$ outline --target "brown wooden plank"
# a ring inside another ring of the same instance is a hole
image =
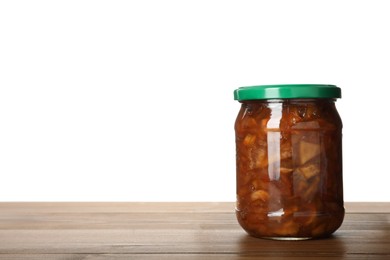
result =
[[[186,254],[221,254],[225,253],[234,254],[261,255],[299,256],[312,255],[325,255],[329,256],[342,255],[347,252],[351,254],[377,254],[390,255],[390,245],[388,241],[388,233],[374,230],[355,231],[339,230],[334,237],[330,239],[302,241],[277,241],[258,239],[250,237],[238,230],[229,232],[217,230],[168,230],[150,230],[3,230],[0,235],[0,253],[32,253],[36,254],[43,253],[81,253],[88,254],[97,253],[101,254],[116,253],[124,253],[139,254],[143,253],[158,254],[173,254],[177,253]]]
[[[390,213],[390,203],[388,202],[346,202],[345,205],[346,212],[351,213]]]
[[[195,259],[199,256],[218,256],[225,259],[232,259],[237,257],[248,258],[259,256],[275,259],[301,259],[308,256],[323,257],[341,257],[349,259],[390,259],[390,213],[375,213],[374,209],[387,209],[390,203],[380,203],[372,206],[365,204],[361,206],[371,213],[348,213],[340,230],[330,239],[302,241],[277,241],[258,239],[247,236],[239,226],[231,209],[233,203],[92,203],[0,203],[0,259],[30,259],[48,256],[48,259],[102,259],[109,255],[119,259],[129,256],[133,259],[147,259],[168,257],[179,259]],[[355,212],[361,211],[357,203],[353,205]]]
[[[119,230],[127,229],[148,230],[166,230],[197,229],[204,230],[209,229],[225,231],[240,229],[233,213],[177,213],[173,214],[167,213],[90,213],[60,213],[37,214],[30,213],[18,217],[0,214],[0,230],[67,230],[71,229],[84,230],[98,230],[102,229]],[[388,228],[389,215],[382,213],[375,214],[349,213],[346,217],[342,227],[348,230],[352,230],[356,228],[362,230],[379,228],[384,229]]]
[[[32,212],[36,213],[43,212],[59,213],[64,212],[75,212],[80,213],[85,212],[96,213],[100,212],[104,213],[111,212],[113,213],[118,212],[126,213],[143,212],[165,212],[185,212],[189,213],[194,212],[205,212],[209,213],[218,212],[234,212],[235,202],[176,202],[172,203],[150,202],[0,202],[0,209],[11,214],[17,213],[19,212],[24,214],[28,212]],[[390,202],[345,202],[346,211],[352,213],[390,213]]]
[[[104,259],[123,260],[131,259],[132,260],[166,260],[175,259],[192,260],[205,259],[228,260],[255,259],[259,259],[259,256],[251,255],[243,256],[245,255],[227,254],[4,254],[0,254],[0,259],[9,260],[21,260],[25,259],[30,260],[44,260],[48,259],[53,260],[100,260]],[[355,255],[345,255],[336,259],[382,259],[387,260],[386,256],[376,255]],[[290,260],[304,260],[313,259],[313,256],[267,256],[266,259],[277,260],[281,260],[285,259]],[[329,256],[316,256],[315,259],[326,260],[324,259],[329,259]]]
[[[194,212],[205,212],[209,213],[216,212],[230,212],[234,211],[235,203],[233,202],[175,202],[171,203],[151,202],[0,202],[0,208],[5,211],[11,214],[18,213],[35,212],[33,213],[46,212],[58,213],[67,212],[75,212],[80,213],[85,212],[94,213],[103,212],[101,213],[113,212],[131,213],[138,212],[154,212],[152,213],[161,212],[185,212],[189,213]]]

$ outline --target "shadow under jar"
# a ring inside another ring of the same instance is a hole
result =
[[[272,85],[245,87],[234,90],[235,99],[242,103],[235,125],[237,161],[237,196],[236,213],[239,224],[251,235],[257,237],[284,240],[299,240],[329,236],[339,228],[344,218],[342,174],[342,122],[335,106],[335,99],[341,97],[341,89],[332,85],[306,85]]]

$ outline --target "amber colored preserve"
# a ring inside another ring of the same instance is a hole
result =
[[[335,106],[335,99],[341,97],[341,89],[332,85],[274,85],[245,87],[235,90],[235,98],[242,104],[235,123],[237,163],[237,195],[236,214],[239,223],[250,235],[263,238],[296,240],[323,237],[329,236],[339,228],[344,218],[342,173],[342,122]]]

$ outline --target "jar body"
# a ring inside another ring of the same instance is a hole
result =
[[[236,215],[241,226],[251,235],[257,237],[281,239],[304,239],[328,236],[340,226],[344,218],[342,172],[342,122],[336,109],[334,99],[290,99],[241,101],[242,105],[235,124],[237,161],[237,194]]]

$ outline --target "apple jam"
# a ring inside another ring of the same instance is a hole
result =
[[[335,106],[335,100],[339,95],[314,94],[310,97],[300,98],[298,89],[295,94],[263,94],[247,100],[236,94],[236,99],[242,103],[235,124],[237,160],[237,196],[236,213],[239,224],[251,235],[257,237],[279,239],[303,239],[323,237],[330,235],[339,228],[344,218],[342,172],[342,122]],[[300,90],[313,85],[278,85],[288,88],[298,88],[302,86]],[[262,87],[256,86],[261,93]]]

